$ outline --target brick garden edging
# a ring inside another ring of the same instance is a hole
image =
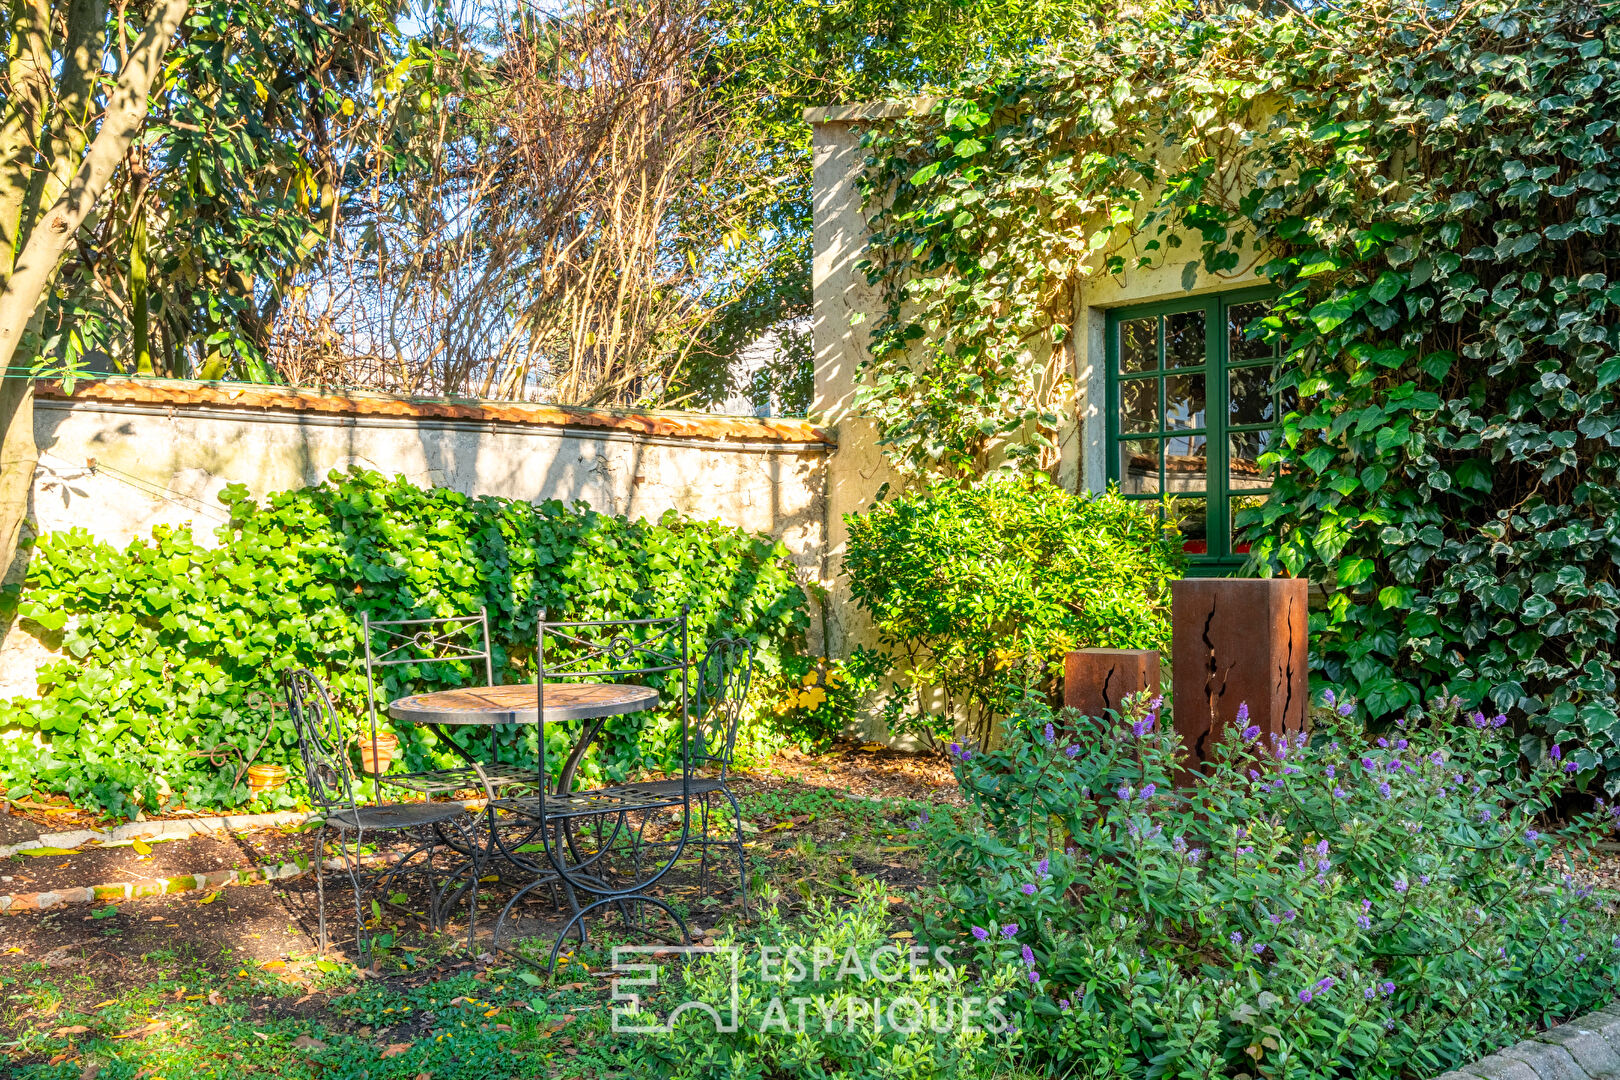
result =
[[[1551,1029],[1456,1070],[1446,1072],[1434,1080],[1620,1080],[1620,1000],[1603,1008]]]

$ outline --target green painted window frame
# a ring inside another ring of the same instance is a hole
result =
[[[1227,404],[1232,372],[1269,367],[1274,375],[1281,358],[1273,347],[1268,357],[1231,359],[1227,329],[1231,308],[1276,297],[1276,289],[1261,287],[1112,309],[1107,312],[1106,337],[1107,428],[1106,467],[1108,481],[1119,484],[1127,498],[1165,502],[1173,492],[1167,492],[1165,445],[1176,437],[1205,437],[1206,551],[1189,551],[1188,571],[1191,576],[1220,576],[1235,573],[1246,563],[1246,552],[1234,550],[1231,521],[1233,494],[1229,458],[1231,435],[1278,430],[1284,406],[1274,386],[1272,390],[1272,421],[1256,423],[1229,423]],[[1191,312],[1204,313],[1204,355],[1202,364],[1166,368],[1167,317]],[[1201,427],[1167,427],[1166,379],[1200,374],[1205,378],[1204,423]],[[1122,443],[1154,441],[1158,455],[1158,493],[1125,493],[1121,473]],[[1157,367],[1127,373],[1121,371],[1121,324],[1159,316],[1156,335]],[[1156,383],[1156,427],[1128,432],[1122,430],[1121,393],[1126,383]],[[1270,486],[1240,489],[1239,497],[1268,495]]]

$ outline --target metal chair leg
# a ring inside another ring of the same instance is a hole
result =
[[[750,916],[746,857],[743,845],[743,837],[740,807],[735,798],[727,788],[722,787],[721,791],[732,805],[734,816],[734,838],[732,843],[737,852],[744,918]]]
[[[324,898],[325,851],[327,828],[323,821],[316,835],[313,868],[316,880],[318,905],[318,943],[319,955],[324,958],[328,947],[328,939]]]

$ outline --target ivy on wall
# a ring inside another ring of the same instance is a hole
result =
[[[707,638],[740,632],[761,642],[760,669],[768,679],[786,657],[796,670],[807,618],[805,598],[781,544],[714,522],[629,520],[554,501],[541,503],[423,488],[356,470],[315,487],[272,495],[261,505],[236,486],[221,494],[232,519],[218,530],[219,547],[201,547],[188,529],[161,528],[119,550],[78,529],[41,538],[19,608],[23,628],[64,654],[38,671],[41,696],[0,702],[0,781],[14,798],[45,789],[119,814],[156,809],[165,792],[188,807],[231,806],[246,801],[247,785],[235,783],[243,760],[294,765],[296,736],[281,701],[280,673],[302,665],[322,673],[348,721],[357,725],[366,708],[361,612],[375,620],[489,613],[496,682],[532,681],[538,613],[567,619],[665,617],[690,604],[694,650]],[[678,729],[670,716],[639,714],[611,719],[587,771],[618,778],[667,763],[678,750]],[[412,769],[453,763],[453,756],[428,729],[400,727],[402,753]],[[485,681],[479,668],[443,664],[423,669],[414,690]],[[534,728],[514,727],[498,749],[504,760],[533,759]],[[383,701],[407,692],[404,667],[384,669]]]
[[[1524,752],[1535,757],[1551,738],[1571,745],[1583,780],[1620,790],[1620,699],[1616,696],[1620,467],[1620,166],[1614,162],[1620,113],[1620,32],[1607,5],[1491,2],[1443,12],[1411,0],[1277,12],[1162,6],[961,83],[928,112],[870,132],[865,186],[874,226],[869,273],[888,299],[864,373],[865,401],[897,463],[913,475],[960,475],[978,469],[997,445],[1038,465],[1047,456],[1060,389],[1028,357],[1066,335],[1078,282],[1156,266],[1278,286],[1280,300],[1249,333],[1286,343],[1278,381],[1297,386],[1302,401],[1270,463],[1278,472],[1271,501],[1239,520],[1252,544],[1251,571],[1305,574],[1332,587],[1328,608],[1313,615],[1313,662],[1318,678],[1350,689],[1372,721],[1410,713],[1438,694],[1512,717]]]

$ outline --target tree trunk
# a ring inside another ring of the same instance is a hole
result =
[[[37,223],[26,238],[9,277],[0,288],[0,374],[24,376],[0,379],[0,569],[13,566],[37,457],[32,430],[32,386],[25,373],[11,372],[19,347],[74,236],[97,203],[144,123],[150,90],[161,71],[161,59],[189,8],[189,0],[159,0],[112,89],[99,131],[61,193],[45,213],[30,217]],[[73,6],[68,53],[63,66],[63,97],[81,101],[79,114],[61,117],[50,125],[55,145],[83,146],[82,135],[76,141],[73,132],[85,130],[88,95],[77,91],[99,67],[105,25],[89,29],[81,12],[105,10],[99,0],[81,0]]]

